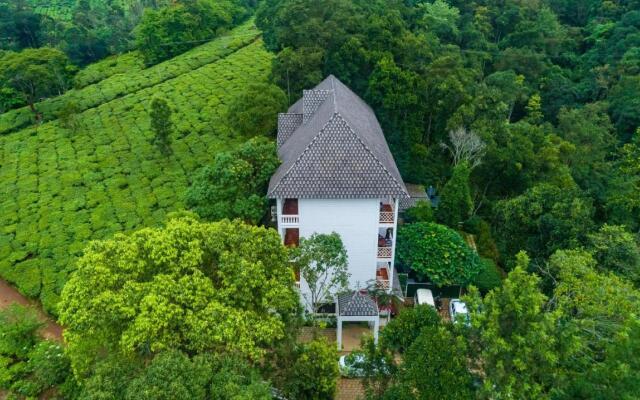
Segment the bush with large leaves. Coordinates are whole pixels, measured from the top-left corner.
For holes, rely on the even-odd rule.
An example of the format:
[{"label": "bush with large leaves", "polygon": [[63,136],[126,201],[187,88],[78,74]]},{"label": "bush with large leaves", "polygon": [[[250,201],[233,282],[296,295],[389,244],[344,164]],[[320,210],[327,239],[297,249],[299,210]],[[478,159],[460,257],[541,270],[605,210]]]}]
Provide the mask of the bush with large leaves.
[{"label": "bush with large leaves", "polygon": [[421,278],[427,279],[437,285],[464,285],[470,282],[479,272],[481,268],[478,255],[468,246],[460,235],[455,231],[442,225],[431,223],[415,223],[401,226],[398,232],[397,247],[397,254],[399,262],[413,269]]}]

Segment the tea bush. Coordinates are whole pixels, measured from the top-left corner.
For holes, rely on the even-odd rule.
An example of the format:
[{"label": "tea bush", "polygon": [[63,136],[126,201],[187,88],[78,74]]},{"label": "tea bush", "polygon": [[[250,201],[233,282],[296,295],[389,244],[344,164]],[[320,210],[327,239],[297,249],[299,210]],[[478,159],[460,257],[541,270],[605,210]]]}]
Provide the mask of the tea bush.
[{"label": "tea bush", "polygon": [[[75,103],[81,112],[136,93],[202,68],[221,60],[246,46],[257,38],[259,33],[251,20],[230,31],[226,35],[191,50],[172,59],[145,69],[133,68],[125,73],[119,73],[121,67],[117,65],[113,66],[113,70],[109,70],[109,58],[87,67],[89,72],[79,72],[80,80],[75,82],[80,85],[87,80],[104,78],[92,85],[70,90],[60,96],[44,100],[36,104],[36,108],[42,113],[45,120],[55,119],[60,111],[71,102]],[[30,125],[34,122],[33,114],[26,106],[0,115],[0,135],[7,134]],[[192,79],[192,83],[197,83],[198,79]],[[91,78],[92,74],[99,77]]]},{"label": "tea bush", "polygon": [[[227,125],[227,106],[239,91],[251,83],[266,82],[272,57],[254,37],[248,36],[233,49],[229,44],[238,37],[223,37],[153,68],[126,74],[118,74],[73,93],[82,110],[75,115],[76,130],[65,129],[55,120],[0,137],[0,275],[30,297],[39,297],[46,309],[55,314],[60,292],[69,272],[74,269],[74,261],[90,240],[106,238],[116,232],[157,225],[164,220],[167,213],[184,207],[182,199],[194,171],[211,162],[217,152],[233,148],[246,140]],[[164,96],[174,110],[173,118],[176,126],[169,156],[163,156],[152,143],[148,111],[151,99],[158,95]],[[258,35],[253,27],[244,24],[238,31]],[[66,99],[49,100],[49,111]],[[92,99],[100,90],[106,94],[99,101]]]}]

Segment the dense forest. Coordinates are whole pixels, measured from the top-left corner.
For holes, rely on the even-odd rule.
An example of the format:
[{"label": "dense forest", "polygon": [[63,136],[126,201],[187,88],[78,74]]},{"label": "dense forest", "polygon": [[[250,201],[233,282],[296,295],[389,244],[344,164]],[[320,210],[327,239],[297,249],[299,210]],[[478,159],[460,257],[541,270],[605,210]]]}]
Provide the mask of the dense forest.
[{"label": "dense forest", "polygon": [[0,386],[16,396],[34,396],[53,387],[60,398],[333,399],[338,370],[333,346],[318,338],[308,343],[296,342],[302,325],[309,324],[292,287],[291,256],[269,224],[266,184],[279,162],[274,150],[275,114],[332,73],[373,107],[404,180],[436,189],[437,208],[423,202],[407,212],[398,234],[398,267],[437,286],[464,286],[471,315],[469,324],[448,324],[427,306],[405,309],[382,331],[379,346],[364,340],[365,396],[370,400],[447,399],[636,399],[640,385],[640,0],[607,0],[129,0],[46,2],[0,1],[0,274],[28,296],[37,297],[65,326],[65,348],[37,338],[38,323],[30,313],[15,307],[0,314]]}]

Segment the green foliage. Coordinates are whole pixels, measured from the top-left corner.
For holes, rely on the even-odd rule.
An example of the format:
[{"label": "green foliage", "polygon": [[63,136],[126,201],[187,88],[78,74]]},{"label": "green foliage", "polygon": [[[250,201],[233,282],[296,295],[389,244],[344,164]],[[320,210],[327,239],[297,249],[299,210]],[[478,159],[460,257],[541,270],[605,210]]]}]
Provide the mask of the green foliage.
[{"label": "green foliage", "polygon": [[251,84],[234,98],[229,107],[228,117],[230,126],[243,136],[271,135],[276,131],[277,125],[277,114],[286,110],[287,98],[283,91],[275,85],[263,83],[265,84]]},{"label": "green foliage", "polygon": [[58,343],[46,340],[40,341],[37,332],[43,325],[39,320],[35,310],[15,304],[13,304],[0,312],[0,388],[11,396],[34,398],[53,388],[57,388],[64,392],[63,386],[71,387],[74,383],[70,368],[69,359],[64,353],[63,347]]},{"label": "green foliage", "polygon": [[502,276],[497,266],[493,260],[485,258],[481,258],[481,270],[471,283],[473,285],[479,289],[482,293],[486,293],[491,290],[500,286],[502,281]]},{"label": "green foliage", "polygon": [[456,229],[460,227],[470,218],[473,211],[473,202],[471,196],[469,184],[470,174],[471,171],[467,162],[462,162],[454,167],[452,176],[442,189],[440,203],[437,208],[436,215],[438,222]]},{"label": "green foliage", "polygon": [[[93,71],[93,67],[106,70],[97,77],[95,83],[78,89],[68,91],[62,95],[39,102],[36,107],[43,115],[44,120],[55,119],[60,109],[70,102],[76,102],[82,111],[101,106],[105,107],[110,102],[131,94],[144,97],[148,101],[154,96],[147,96],[149,90],[155,95],[161,95],[171,100],[174,107],[180,105],[172,88],[185,89],[180,92],[181,97],[187,97],[185,86],[193,86],[195,82],[204,84],[199,86],[197,92],[202,98],[188,98],[181,101],[189,104],[189,110],[200,110],[205,106],[211,108],[218,107],[225,102],[215,102],[211,97],[215,94],[218,101],[225,91],[221,88],[221,83],[231,84],[215,70],[218,62],[225,63],[225,58],[252,43],[259,34],[251,22],[247,22],[223,36],[195,48],[172,59],[145,69],[139,67],[127,68],[123,71],[116,65],[113,70],[108,67],[111,63],[108,59],[83,69],[78,76],[82,77],[85,70]],[[33,123],[32,112],[27,108],[22,108],[0,115],[0,135],[12,132]],[[266,54],[254,59],[258,61],[252,68],[264,72],[266,64],[264,58]],[[200,67],[209,81],[203,81],[203,77],[195,74]],[[253,78],[252,82],[264,80],[268,74]],[[132,107],[127,103],[119,107]],[[122,57],[128,57],[130,53]]]},{"label": "green foliage", "polygon": [[187,51],[196,44],[210,40],[224,29],[229,28],[247,11],[236,0],[224,0],[215,2],[207,0],[195,0],[171,4],[157,10],[147,9],[135,31],[136,45],[138,49],[142,54],[147,65],[152,65]]},{"label": "green foliage", "polygon": [[286,251],[277,232],[226,220],[215,223],[202,223],[190,216],[169,219],[165,228],[145,228],[130,235],[116,234],[112,240],[92,242],[77,263],[77,268],[63,290],[60,306],[60,320],[65,326],[65,336],[75,372],[83,373],[102,350],[126,353],[156,353],[169,349],[197,352],[213,350],[235,352],[255,359],[263,355],[266,349],[284,336],[284,315],[295,311],[298,301],[293,285],[293,273],[287,259]]},{"label": "green foliage", "polygon": [[500,228],[496,230],[496,237],[501,252],[509,262],[519,250],[524,250],[538,258],[546,258],[558,249],[569,248],[583,243],[592,226],[593,207],[589,198],[583,196],[579,189],[567,188],[560,188],[547,184],[540,184],[528,190],[523,194],[514,198],[496,203],[495,209],[496,215],[494,226]]},{"label": "green foliage", "polygon": [[524,269],[529,260],[522,254],[519,258],[519,264],[508,276],[501,287],[492,291],[482,300],[475,289],[471,289],[470,301],[471,321],[473,328],[478,329],[477,347],[472,350],[486,375],[481,390],[484,398],[550,398],[550,390],[554,383],[554,377],[560,361],[558,340],[555,329],[559,315],[554,313],[545,312],[546,297],[538,289],[539,280],[536,276],[527,274]]},{"label": "green foliage", "polygon": [[146,363],[136,357],[127,357],[120,354],[110,356],[99,361],[89,375],[83,379],[82,389],[77,397],[82,400],[94,400],[110,398],[135,399],[204,399],[227,400],[248,400],[252,399],[267,400],[272,398],[270,392],[268,383],[263,380],[258,371],[244,360],[230,355],[199,354],[191,357],[184,353],[176,350],[168,350],[159,353]]},{"label": "green foliage", "polygon": [[480,270],[479,258],[475,252],[471,250],[459,234],[455,231],[444,226],[433,223],[415,223],[401,226],[398,231],[397,248],[398,261],[416,271],[423,279],[427,279],[437,285],[465,285],[473,280]]},{"label": "green foliage", "polygon": [[[40,297],[47,311],[57,314],[56,304],[67,277],[89,240],[108,238],[116,232],[135,230],[143,226],[158,226],[163,222],[167,213],[184,208],[184,193],[194,172],[211,162],[212,154],[233,149],[243,142],[228,133],[232,131],[226,124],[226,103],[248,83],[266,80],[271,58],[259,42],[247,45],[257,32],[248,25],[238,28],[237,34],[250,35],[232,46],[232,38],[224,37],[196,49],[175,59],[148,69],[114,76],[78,91],[73,90],[46,103],[49,111],[73,99],[81,110],[74,115],[79,127],[74,135],[54,121],[0,137],[0,192],[12,194],[0,197],[0,275],[30,296]],[[145,111],[153,97],[161,95],[173,105],[176,130],[172,143],[172,154],[165,158],[150,142],[150,122]],[[42,112],[46,106],[42,103],[37,106]],[[105,97],[95,97],[97,93],[105,93]]]},{"label": "green foliage", "polygon": [[589,249],[598,263],[599,267],[606,271],[611,271],[633,282],[637,285],[640,284],[640,247],[637,237],[627,231],[624,227],[605,224],[595,233],[589,235]]},{"label": "green foliage", "polygon": [[499,262],[500,255],[496,244],[491,232],[491,227],[488,222],[478,216],[474,216],[467,221],[464,227],[465,231],[475,235],[475,239],[474,239],[478,254],[482,257],[491,259],[495,262]]},{"label": "green foliage", "polygon": [[0,55],[0,79],[8,87],[12,88],[23,96],[34,113],[37,112],[34,105],[40,98],[63,93],[68,87],[73,69],[64,53],[58,50],[50,48],[40,48],[38,49],[26,49],[18,53],[8,52]]},{"label": "green foliage", "polygon": [[403,218],[405,223],[426,222],[433,222],[433,210],[429,201],[419,200],[414,206],[404,211]]},{"label": "green foliage", "polygon": [[172,111],[169,105],[165,99],[156,97],[151,100],[151,110],[149,114],[151,122],[151,128],[154,134],[153,142],[163,154],[168,155],[171,151],[170,145],[171,141],[171,137],[174,127],[173,123],[171,119]]},{"label": "green foliage", "polygon": [[323,234],[315,233],[306,238],[300,238],[299,246],[290,249],[290,258],[309,288],[309,292],[302,295],[313,312],[317,312],[323,303],[331,302],[336,293],[346,290],[348,286],[348,254],[339,234],[333,232],[329,234]]},{"label": "green foliage", "polygon": [[34,310],[17,304],[13,304],[0,312],[0,355],[23,359],[27,358],[29,350],[34,346],[37,340],[37,332],[43,325],[39,320]]},{"label": "green foliage", "polygon": [[336,391],[339,374],[337,355],[334,344],[328,342],[324,337],[320,339],[316,339],[306,344],[299,345],[296,351],[296,359],[290,370],[286,385],[283,389],[284,395],[293,400],[301,400],[305,399],[316,400],[329,400],[334,399]]},{"label": "green foliage", "polygon": [[162,399],[166,400],[173,399],[180,400],[199,399],[204,400],[206,395],[206,384],[210,378],[210,367],[199,360],[190,360],[188,356],[176,350],[170,350],[158,354],[144,370],[141,374],[129,382],[126,390],[125,399]]},{"label": "green foliage", "polygon": [[249,223],[255,224],[263,219],[267,211],[268,202],[266,194],[269,179],[280,163],[273,142],[261,137],[251,139],[234,151],[226,152],[221,152],[216,155],[212,164],[201,169],[194,178],[193,183],[185,195],[186,206],[191,207],[198,215],[208,220],[218,220],[224,218],[240,218]]},{"label": "green foliage", "polygon": [[144,63],[141,54],[136,51],[114,55],[89,65],[82,69],[74,76],[73,80],[75,89],[80,89],[100,82],[117,74],[132,74],[141,71],[144,67]]},{"label": "green foliage", "polygon": [[440,326],[441,321],[440,317],[435,309],[429,305],[418,305],[414,307],[403,309],[397,317],[391,320],[381,332],[380,342],[382,347],[397,352],[403,353],[409,349],[424,328]]},{"label": "green foliage", "polygon": [[467,366],[467,345],[464,337],[455,335],[451,330],[444,326],[428,326],[421,329],[420,333],[405,353],[399,375],[400,387],[405,391],[407,396],[411,395],[417,399],[441,399],[462,400],[475,398],[472,386],[472,377]]}]

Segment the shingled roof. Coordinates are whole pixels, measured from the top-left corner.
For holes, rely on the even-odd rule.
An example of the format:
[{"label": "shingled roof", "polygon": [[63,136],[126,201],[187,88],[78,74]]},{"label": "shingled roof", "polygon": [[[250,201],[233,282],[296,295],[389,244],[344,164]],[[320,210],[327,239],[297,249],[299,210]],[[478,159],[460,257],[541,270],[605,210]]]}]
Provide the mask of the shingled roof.
[{"label": "shingled roof", "polygon": [[370,295],[357,291],[353,292],[343,293],[338,295],[338,312],[340,316],[379,316],[378,306]]},{"label": "shingled roof", "polygon": [[375,198],[391,196],[398,198],[408,198],[409,196],[375,115],[368,105],[334,76],[330,75],[312,90],[305,90],[301,99],[291,106],[287,113],[280,114],[278,120],[278,154],[283,162],[270,180],[268,196],[272,198]]}]

